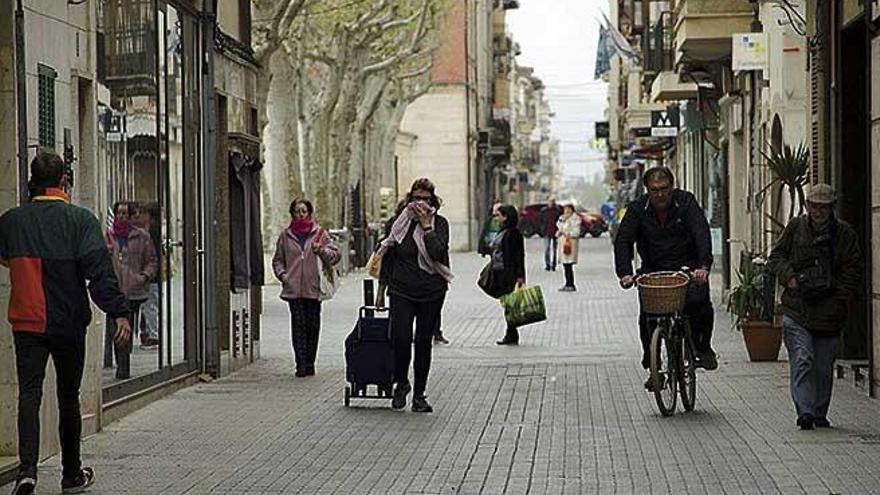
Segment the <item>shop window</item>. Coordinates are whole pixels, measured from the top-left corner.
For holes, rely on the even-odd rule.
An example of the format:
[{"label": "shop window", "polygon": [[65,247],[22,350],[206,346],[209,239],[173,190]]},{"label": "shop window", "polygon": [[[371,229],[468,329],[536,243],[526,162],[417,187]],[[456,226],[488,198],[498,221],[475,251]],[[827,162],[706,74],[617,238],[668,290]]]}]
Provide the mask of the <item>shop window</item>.
[{"label": "shop window", "polygon": [[50,67],[39,63],[38,68],[38,112],[39,144],[45,147],[54,148],[55,144],[55,91],[54,86],[57,75],[56,71]]}]

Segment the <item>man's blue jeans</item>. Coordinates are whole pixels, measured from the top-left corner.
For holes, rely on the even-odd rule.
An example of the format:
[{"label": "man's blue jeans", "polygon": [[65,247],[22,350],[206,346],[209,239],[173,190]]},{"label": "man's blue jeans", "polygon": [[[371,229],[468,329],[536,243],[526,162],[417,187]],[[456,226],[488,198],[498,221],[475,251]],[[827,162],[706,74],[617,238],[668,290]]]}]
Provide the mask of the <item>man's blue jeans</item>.
[{"label": "man's blue jeans", "polygon": [[544,242],[544,246],[545,250],[544,255],[545,268],[555,270],[557,262],[557,237],[553,236],[546,236],[543,238]]},{"label": "man's blue jeans", "polygon": [[786,316],[783,321],[784,331],[784,341],[788,351],[790,366],[790,391],[799,418],[809,415],[815,418],[826,419],[832,393],[833,381],[833,368],[839,344],[839,336],[824,336],[813,334],[790,318]]}]

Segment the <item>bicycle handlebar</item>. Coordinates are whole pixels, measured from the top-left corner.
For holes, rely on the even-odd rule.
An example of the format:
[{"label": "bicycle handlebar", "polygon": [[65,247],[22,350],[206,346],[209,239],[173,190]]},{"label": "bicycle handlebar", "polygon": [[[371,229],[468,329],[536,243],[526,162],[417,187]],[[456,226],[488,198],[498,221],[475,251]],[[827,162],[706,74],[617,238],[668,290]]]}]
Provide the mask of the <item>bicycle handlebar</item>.
[{"label": "bicycle handlebar", "polygon": [[[624,290],[628,290],[637,285],[640,279],[655,272],[637,273],[632,279],[632,283],[626,284],[620,279],[619,284]],[[675,272],[684,275],[688,278],[689,282],[692,282],[694,278],[694,270],[687,266],[682,266],[679,270]]]}]

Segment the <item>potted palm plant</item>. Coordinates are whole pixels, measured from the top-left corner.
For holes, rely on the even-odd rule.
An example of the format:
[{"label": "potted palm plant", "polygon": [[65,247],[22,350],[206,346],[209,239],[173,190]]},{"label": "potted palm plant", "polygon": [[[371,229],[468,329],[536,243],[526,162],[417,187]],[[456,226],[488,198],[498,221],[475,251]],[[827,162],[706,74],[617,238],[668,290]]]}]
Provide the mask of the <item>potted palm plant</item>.
[{"label": "potted palm plant", "polygon": [[[805,206],[805,190],[808,180],[807,174],[808,172],[809,152],[805,144],[801,143],[794,150],[790,145],[785,145],[780,149],[771,145],[769,154],[762,152],[773,179],[759,192],[761,203],[775,187],[775,205],[773,214],[766,216],[774,225],[773,233],[779,233],[792,218],[803,213]],[[789,211],[785,221],[780,219],[780,209],[782,205],[782,196],[784,191],[788,191],[789,201]]]},{"label": "potted palm plant", "polygon": [[772,313],[772,298],[768,309],[767,296],[767,274],[762,261],[758,259],[741,263],[736,273],[738,284],[731,288],[726,295],[727,310],[731,315],[734,321],[734,328],[739,329],[743,335],[744,341],[751,361],[777,361],[782,339],[781,327],[774,325]]},{"label": "potted palm plant", "polygon": [[[772,275],[766,271],[762,257],[744,256],[736,273],[739,283],[727,293],[727,309],[734,318],[735,328],[741,330],[751,361],[777,361],[782,339],[781,318],[776,314],[775,293],[776,284]],[[775,197],[773,213],[766,216],[772,224],[771,232],[778,235],[790,220],[804,211],[809,155],[807,147],[802,143],[795,148],[785,145],[780,148],[771,145],[769,153],[761,152],[773,179],[759,192],[761,204],[772,193]],[[788,215],[781,218],[782,196],[788,192]]]}]

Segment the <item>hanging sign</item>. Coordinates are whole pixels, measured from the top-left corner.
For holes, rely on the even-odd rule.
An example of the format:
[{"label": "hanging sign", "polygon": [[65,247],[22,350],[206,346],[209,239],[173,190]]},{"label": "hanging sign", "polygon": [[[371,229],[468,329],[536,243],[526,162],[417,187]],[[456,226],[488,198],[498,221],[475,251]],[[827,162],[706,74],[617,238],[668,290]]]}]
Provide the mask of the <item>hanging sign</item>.
[{"label": "hanging sign", "polygon": [[741,33],[732,35],[732,69],[736,71],[768,70],[768,41],[766,33]]}]

